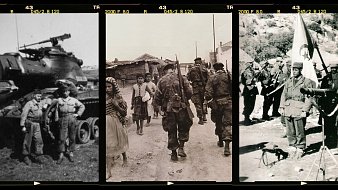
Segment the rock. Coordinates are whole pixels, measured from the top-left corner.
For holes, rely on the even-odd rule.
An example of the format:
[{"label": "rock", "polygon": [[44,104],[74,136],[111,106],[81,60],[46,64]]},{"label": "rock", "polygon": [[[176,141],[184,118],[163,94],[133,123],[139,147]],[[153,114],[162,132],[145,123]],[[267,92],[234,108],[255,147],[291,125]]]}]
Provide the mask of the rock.
[{"label": "rock", "polygon": [[270,177],[274,177],[274,175],[271,171],[268,175]]},{"label": "rock", "polygon": [[183,169],[180,169],[175,172],[177,173],[182,173]]},{"label": "rock", "polygon": [[293,169],[297,172],[300,172],[304,170],[300,167],[297,166]]},{"label": "rock", "polygon": [[172,171],[167,173],[171,176],[175,175],[174,174],[174,172]]},{"label": "rock", "polygon": [[148,152],[147,155],[148,156],[152,156],[153,153],[152,152]]}]

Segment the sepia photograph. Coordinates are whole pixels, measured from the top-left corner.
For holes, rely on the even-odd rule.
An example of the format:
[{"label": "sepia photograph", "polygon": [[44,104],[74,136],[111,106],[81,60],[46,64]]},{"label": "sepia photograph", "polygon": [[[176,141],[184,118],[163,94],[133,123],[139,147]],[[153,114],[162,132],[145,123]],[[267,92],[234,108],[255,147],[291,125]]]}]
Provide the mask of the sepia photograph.
[{"label": "sepia photograph", "polygon": [[228,13],[206,13],[204,14],[125,14],[106,15],[106,178],[107,182],[136,181],[197,181],[232,182],[232,15]]},{"label": "sepia photograph", "polygon": [[61,181],[98,182],[99,178],[99,105],[99,87],[98,62],[99,58],[98,45],[98,14],[78,13],[70,14],[0,14],[0,142],[0,181]]},{"label": "sepia photograph", "polygon": [[338,181],[337,167],[338,149],[337,129],[338,101],[337,97],[338,77],[337,73],[338,65],[338,22],[338,14],[240,14],[239,16],[239,79],[240,83],[239,96],[239,182],[272,181]]}]

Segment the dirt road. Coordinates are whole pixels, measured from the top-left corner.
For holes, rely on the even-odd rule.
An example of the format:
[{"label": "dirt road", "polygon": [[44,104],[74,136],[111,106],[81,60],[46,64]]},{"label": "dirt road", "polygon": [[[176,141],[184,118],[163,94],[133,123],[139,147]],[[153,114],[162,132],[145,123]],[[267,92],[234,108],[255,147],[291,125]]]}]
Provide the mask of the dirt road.
[{"label": "dirt road", "polygon": [[[185,150],[187,154],[186,158],[179,157],[179,161],[175,162],[170,160],[170,155],[171,151],[167,149],[167,134],[162,128],[161,121],[161,117],[157,119],[152,119],[150,127],[144,127],[143,136],[136,135],[136,124],[134,124],[128,129],[129,141],[129,150],[127,151],[128,161],[128,166],[123,168],[122,165],[122,158],[118,159],[112,169],[112,176],[107,182],[132,181],[208,181],[231,182],[232,178],[232,156],[226,157],[223,154],[224,149],[217,146],[218,139],[214,132],[214,125],[210,119],[210,111],[209,109],[208,122],[203,126],[197,124],[198,118],[194,117],[194,123],[190,131],[190,139],[185,145]],[[125,99],[130,107],[131,94],[130,91],[131,87],[126,87],[121,90]],[[191,103],[191,108],[196,116],[195,108]],[[128,110],[128,114],[132,114],[132,110]]]},{"label": "dirt road", "polygon": [[286,152],[288,151],[288,142],[286,138],[281,138],[281,135],[284,133],[280,118],[274,118],[269,121],[263,121],[259,120],[262,116],[263,97],[258,95],[257,98],[254,113],[250,116],[257,122],[254,124],[249,126],[245,126],[240,123],[244,119],[241,113],[243,109],[243,98],[240,96],[240,106],[239,145],[239,174],[241,182],[268,181],[298,181],[299,183],[302,181],[323,181],[323,172],[318,168],[319,163],[324,164],[325,163],[327,167],[320,166],[325,169],[325,180],[336,180],[336,176],[338,176],[338,171],[334,161],[338,159],[338,155],[334,155],[334,160],[329,154],[327,150],[322,158],[322,159],[326,159],[319,162],[320,158],[319,150],[322,144],[322,128],[317,124],[318,120],[318,115],[315,114],[311,115],[307,118],[306,131],[306,144],[307,142],[306,154],[299,160],[288,158],[278,161],[278,158],[272,153],[267,153],[267,157],[269,165],[265,166],[260,160],[263,152],[262,148],[270,148],[274,145],[276,145],[281,149]]}]

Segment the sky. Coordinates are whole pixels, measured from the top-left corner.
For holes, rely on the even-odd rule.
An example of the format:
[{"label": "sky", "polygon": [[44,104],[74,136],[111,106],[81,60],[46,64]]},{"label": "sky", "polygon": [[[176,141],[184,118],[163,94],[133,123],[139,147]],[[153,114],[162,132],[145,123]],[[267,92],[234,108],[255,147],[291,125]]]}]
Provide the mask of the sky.
[{"label": "sky", "polygon": [[[106,60],[112,61],[116,58],[119,60],[132,60],[146,53],[159,58],[175,60],[175,53],[180,62],[192,62],[196,57],[196,43],[197,45],[197,56],[209,62],[209,52],[213,51],[214,46],[213,33],[213,13],[202,13],[200,14],[122,14],[106,15]],[[232,40],[232,22],[231,13],[214,13],[215,25],[216,49],[220,42],[225,43]]]},{"label": "sky", "polygon": [[[71,38],[58,42],[66,51],[71,52],[78,58],[83,60],[83,66],[98,66],[99,57],[98,53],[99,42],[98,13],[65,13],[63,14],[0,14],[0,54],[8,52],[17,52],[17,41],[19,41],[19,46],[27,45],[49,39],[51,37],[59,36],[67,33],[71,33]],[[38,48],[42,46],[51,46],[51,42],[39,45],[29,47],[32,48]],[[16,24],[18,29],[16,31]]]}]

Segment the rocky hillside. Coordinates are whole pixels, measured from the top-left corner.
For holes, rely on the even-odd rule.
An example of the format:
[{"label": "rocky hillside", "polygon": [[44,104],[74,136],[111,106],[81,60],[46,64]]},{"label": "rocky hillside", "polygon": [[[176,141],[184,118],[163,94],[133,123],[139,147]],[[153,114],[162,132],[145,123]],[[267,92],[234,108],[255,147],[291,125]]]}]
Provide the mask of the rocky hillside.
[{"label": "rocky hillside", "polygon": [[[294,31],[294,26],[296,18],[296,14],[242,14],[239,18],[239,38],[240,48],[250,55],[256,62],[259,62],[277,57],[278,56],[285,57],[287,52],[292,48],[292,44]],[[313,39],[318,43],[320,51],[326,52],[332,54],[338,54],[337,41],[338,43],[338,14],[302,14],[303,19]]]}]

